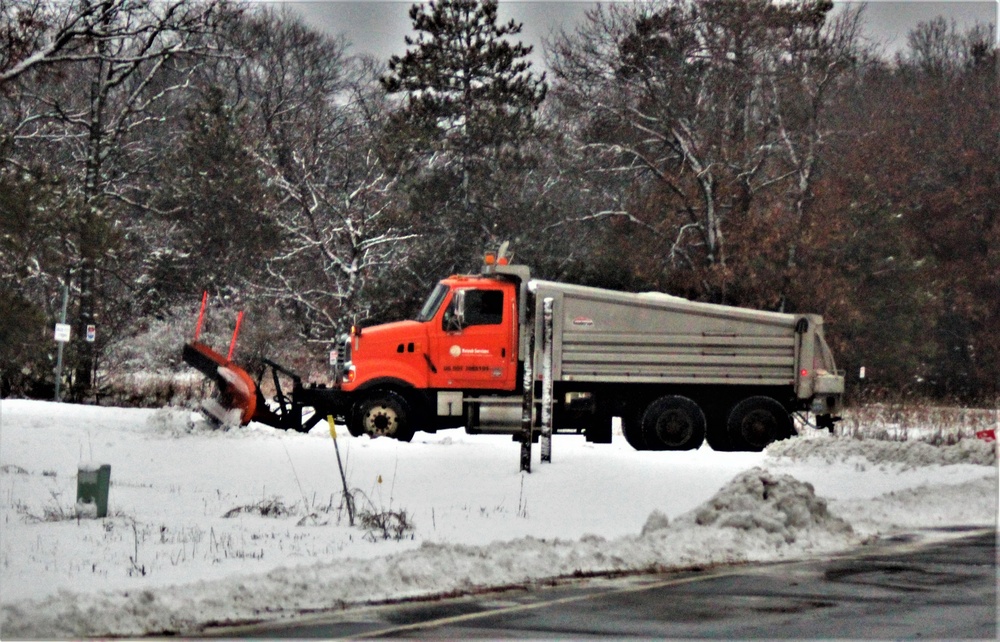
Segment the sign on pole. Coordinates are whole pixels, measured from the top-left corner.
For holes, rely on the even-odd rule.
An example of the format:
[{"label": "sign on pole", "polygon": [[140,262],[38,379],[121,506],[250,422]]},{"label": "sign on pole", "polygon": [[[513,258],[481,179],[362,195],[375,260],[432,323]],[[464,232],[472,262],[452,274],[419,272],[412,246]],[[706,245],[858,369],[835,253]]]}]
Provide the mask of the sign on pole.
[{"label": "sign on pole", "polygon": [[86,329],[86,341],[92,343],[96,340],[96,325],[88,325]]},{"label": "sign on pole", "polygon": [[70,337],[70,327],[66,322],[68,299],[68,286],[64,285],[62,291],[62,303],[60,321],[56,324],[55,331],[55,339],[58,343],[57,352],[57,362],[55,370],[55,383],[54,400],[58,403],[61,399],[61,384],[62,374],[63,352],[65,343],[69,341]]},{"label": "sign on pole", "polygon": [[69,342],[71,338],[71,327],[69,324],[61,323],[56,323],[54,335],[55,341],[60,342]]}]

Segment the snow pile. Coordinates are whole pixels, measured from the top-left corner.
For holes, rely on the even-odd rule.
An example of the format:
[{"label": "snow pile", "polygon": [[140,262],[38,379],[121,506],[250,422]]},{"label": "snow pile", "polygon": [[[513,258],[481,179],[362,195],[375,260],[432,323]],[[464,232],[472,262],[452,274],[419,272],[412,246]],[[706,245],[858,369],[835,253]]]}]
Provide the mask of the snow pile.
[{"label": "snow pile", "polygon": [[641,532],[641,536],[645,537],[657,531],[667,529],[670,525],[668,516],[659,510],[658,509],[651,512],[644,525]]},{"label": "snow pile", "polygon": [[754,468],[740,475],[722,489],[709,501],[694,512],[694,520],[697,524],[739,529],[747,531],[760,530],[772,539],[776,539],[788,544],[796,543],[803,531],[820,530],[832,533],[850,534],[852,530],[849,524],[829,513],[826,500],[816,497],[813,485],[786,475],[776,475],[760,468]]},{"label": "snow pile", "polygon": [[[78,638],[203,633],[220,624],[272,620],[370,602],[457,593],[605,572],[657,570],[826,555],[900,529],[996,525],[997,466],[980,443],[969,441],[952,448],[831,438],[791,439],[760,453],[634,451],[617,432],[611,445],[588,444],[581,435],[554,438],[552,464],[534,464],[531,475],[518,473],[519,447],[507,437],[449,431],[432,435],[419,433],[411,443],[353,437],[338,429],[335,450],[325,424],[304,435],[258,426],[216,431],[188,411],[103,408],[4,400],[0,409],[0,630],[5,638]],[[343,495],[336,453],[342,454],[347,482],[367,510],[405,511],[416,527],[402,541],[380,539],[350,525],[338,504]],[[108,519],[76,519],[73,504],[76,476],[83,461],[112,465]]]},{"label": "snow pile", "polygon": [[867,500],[844,500],[832,502],[834,510],[853,525],[855,531],[862,535],[873,535],[918,529],[960,527],[997,527],[998,481],[995,474],[955,484],[943,485],[926,483],[919,486],[888,492]]},{"label": "snow pile", "polygon": [[202,432],[213,432],[225,428],[217,428],[210,423],[199,413],[193,413],[189,411],[170,408],[162,408],[152,412],[146,421],[146,425],[151,429],[148,433],[162,436],[175,437]]},{"label": "snow pile", "polygon": [[935,465],[969,464],[994,467],[997,463],[997,444],[975,439],[963,439],[952,445],[933,445],[918,441],[892,441],[822,438],[806,439],[788,439],[770,445],[765,452],[772,457],[786,457],[801,460],[815,457],[829,463],[847,462],[852,459],[861,458],[875,465],[899,464],[904,470]]},{"label": "snow pile", "polygon": [[263,575],[237,577],[164,589],[80,594],[64,591],[45,599],[25,601],[2,607],[3,632],[10,637],[63,638],[178,634],[195,635],[211,625],[244,623],[288,617],[304,611],[315,611],[393,599],[450,594],[606,572],[660,570],[738,562],[774,560],[843,549],[860,542],[846,523],[830,515],[810,485],[756,468],[737,477],[704,506],[679,517],[672,526],[664,513],[654,509],[639,535],[611,539],[587,534],[577,541],[528,537],[482,546],[424,542],[417,549],[370,560],[355,559],[275,569]]}]

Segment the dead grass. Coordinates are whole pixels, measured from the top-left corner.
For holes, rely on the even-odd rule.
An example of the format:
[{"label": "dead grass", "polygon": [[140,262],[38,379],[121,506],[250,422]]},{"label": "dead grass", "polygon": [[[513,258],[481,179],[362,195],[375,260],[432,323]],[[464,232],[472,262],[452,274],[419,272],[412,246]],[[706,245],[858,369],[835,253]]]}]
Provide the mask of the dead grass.
[{"label": "dead grass", "polygon": [[935,406],[930,404],[909,402],[905,403],[881,403],[849,408],[844,414],[844,420],[838,423],[835,432],[838,436],[859,439],[873,439],[889,441],[904,441],[917,440],[936,445],[952,445],[963,439],[975,439],[978,432],[1000,428],[1000,408],[988,409],[965,408],[950,406]]},{"label": "dead grass", "polygon": [[256,503],[232,508],[222,515],[225,518],[232,518],[242,514],[251,514],[265,517],[280,518],[294,515],[296,512],[296,506],[288,507],[279,497],[269,497],[262,500]]}]

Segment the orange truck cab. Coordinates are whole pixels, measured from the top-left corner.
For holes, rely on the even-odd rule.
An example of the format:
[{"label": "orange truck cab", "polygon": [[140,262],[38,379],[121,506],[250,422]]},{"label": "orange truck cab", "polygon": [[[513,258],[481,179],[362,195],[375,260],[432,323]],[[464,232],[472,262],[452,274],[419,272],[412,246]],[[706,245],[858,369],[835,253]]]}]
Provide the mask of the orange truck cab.
[{"label": "orange truck cab", "polygon": [[514,269],[505,274],[455,275],[438,282],[415,319],[365,328],[353,328],[339,350],[335,372],[340,391],[353,397],[352,407],[341,409],[351,434],[388,435],[405,440],[412,436],[412,427],[417,420],[424,430],[466,425],[463,403],[470,397],[501,393],[514,394],[520,383],[520,331],[523,320],[519,308],[520,287],[526,286],[527,272]]}]

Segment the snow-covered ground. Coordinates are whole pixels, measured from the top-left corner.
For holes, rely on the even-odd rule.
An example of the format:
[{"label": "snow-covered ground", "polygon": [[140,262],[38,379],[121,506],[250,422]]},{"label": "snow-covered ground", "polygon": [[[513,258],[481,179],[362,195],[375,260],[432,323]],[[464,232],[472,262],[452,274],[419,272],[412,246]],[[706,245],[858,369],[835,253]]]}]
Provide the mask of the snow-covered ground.
[{"label": "snow-covered ground", "polygon": [[[417,435],[411,443],[351,437],[341,428],[335,444],[324,424],[307,434],[287,433],[257,425],[228,431],[211,430],[187,411],[102,408],[4,399],[0,409],[0,638],[69,638],[198,632],[208,625],[290,617],[299,611],[332,609],[347,604],[462,591],[596,571],[664,568],[825,555],[897,531],[950,526],[996,526],[998,485],[995,444],[967,438],[952,446],[834,438],[821,431],[771,446],[766,453],[716,453],[706,446],[695,452],[635,452],[617,434],[612,445],[591,445],[575,435],[554,438],[552,464],[539,464],[537,446],[531,475],[518,472],[519,445],[506,438],[451,431]],[[76,519],[76,471],[89,464],[111,464],[110,515],[105,519]],[[360,510],[389,521],[385,530],[348,525],[336,449]],[[403,516],[402,538],[385,538]]]}]

